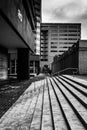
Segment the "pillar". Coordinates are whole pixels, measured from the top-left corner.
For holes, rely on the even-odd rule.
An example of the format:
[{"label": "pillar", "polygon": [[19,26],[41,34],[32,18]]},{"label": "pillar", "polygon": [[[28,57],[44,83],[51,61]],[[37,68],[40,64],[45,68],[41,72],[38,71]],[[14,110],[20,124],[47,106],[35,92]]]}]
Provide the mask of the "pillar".
[{"label": "pillar", "polygon": [[17,77],[20,81],[21,80],[29,79],[29,49],[24,48],[20,48],[19,50],[18,48],[18,56],[17,69]]},{"label": "pillar", "polygon": [[5,48],[1,46],[0,47],[0,79],[5,80],[8,78],[8,50]]}]

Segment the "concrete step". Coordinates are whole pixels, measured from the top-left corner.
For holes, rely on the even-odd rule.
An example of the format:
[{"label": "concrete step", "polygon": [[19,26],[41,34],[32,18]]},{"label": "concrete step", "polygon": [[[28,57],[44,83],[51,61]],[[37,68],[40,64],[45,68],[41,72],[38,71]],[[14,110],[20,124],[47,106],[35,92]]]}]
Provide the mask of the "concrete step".
[{"label": "concrete step", "polygon": [[58,79],[60,83],[62,83],[63,86],[75,97],[78,101],[82,103],[85,108],[87,109],[87,97],[82,94],[82,93],[75,89],[75,87],[74,87],[67,82],[63,80],[65,79],[63,79],[59,77],[59,79],[57,76],[57,80]]},{"label": "concrete step", "polygon": [[72,80],[65,78],[67,77],[62,76],[58,76],[61,78],[67,83],[77,90],[85,96],[87,97],[87,89],[82,86],[78,84],[73,81],[70,81]]},{"label": "concrete step", "polygon": [[82,103],[81,105],[81,101],[80,103],[74,95],[71,94],[73,93],[69,93],[71,92],[67,90],[65,85],[62,80],[62,82],[60,82],[60,78],[56,79],[55,77],[54,80],[56,84],[59,88],[62,93],[71,107],[77,116],[80,120],[80,122],[85,126],[83,127],[87,127],[87,110],[83,105]]},{"label": "concrete step", "polygon": [[49,93],[51,102],[53,117],[54,129],[57,130],[64,130],[62,129],[67,130],[68,130],[68,128],[65,120],[61,110],[60,105],[57,99],[54,91],[50,82],[49,78],[48,77],[48,81]]},{"label": "concrete step", "polygon": [[33,118],[31,123],[30,130],[40,130],[41,128],[41,126],[42,122],[41,124],[42,118],[43,107],[44,93],[44,89],[45,85],[44,87],[45,83],[44,85],[42,83],[42,86],[40,90],[40,92],[37,103],[34,114]]},{"label": "concrete step", "polygon": [[[8,130],[6,129],[12,130],[16,129],[25,130],[69,130],[86,130],[87,128],[87,110],[83,104],[84,102],[86,105],[86,97],[83,93],[78,90],[79,88],[77,85],[72,83],[71,80],[65,78],[60,76],[61,77],[45,77],[47,78],[40,81],[33,82],[27,89],[13,105],[4,115],[0,120],[0,130]],[[81,85],[79,90],[83,91],[86,89],[84,88],[83,90]],[[74,88],[77,87],[78,89]],[[75,85],[75,87],[72,86]],[[72,84],[74,85],[69,85]]]},{"label": "concrete step", "polygon": [[41,130],[53,130],[52,123],[51,115],[50,106],[49,98],[48,93],[47,82],[45,81],[44,95],[43,109],[42,123],[42,125]]},{"label": "concrete step", "polygon": [[78,129],[82,130],[86,130],[85,129],[83,125],[78,118],[76,114],[73,110],[72,108],[65,97],[60,88],[63,86],[60,84],[59,83],[57,87],[57,84],[55,84],[54,80],[51,79],[52,85],[56,94],[57,94],[57,96],[60,102],[64,113],[67,121],[68,126],[67,124],[68,128],[69,129],[74,130]]},{"label": "concrete step", "polygon": [[63,75],[61,76],[65,77],[70,80],[73,81],[79,85],[81,85],[83,87],[87,89],[87,81],[83,79],[70,75]]}]

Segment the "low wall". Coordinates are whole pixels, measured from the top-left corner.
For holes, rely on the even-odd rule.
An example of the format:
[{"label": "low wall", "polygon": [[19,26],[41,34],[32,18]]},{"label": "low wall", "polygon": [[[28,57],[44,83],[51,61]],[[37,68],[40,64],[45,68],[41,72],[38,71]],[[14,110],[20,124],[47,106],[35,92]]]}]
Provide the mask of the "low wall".
[{"label": "low wall", "polygon": [[81,40],[79,44],[79,74],[87,74],[87,41],[85,40]]},{"label": "low wall", "polygon": [[72,46],[74,47],[70,49],[65,53],[56,60],[58,61],[54,61],[52,64],[52,72],[53,74],[57,72],[61,72],[63,74],[69,74],[73,73],[73,68],[78,68],[78,43],[76,46]]}]

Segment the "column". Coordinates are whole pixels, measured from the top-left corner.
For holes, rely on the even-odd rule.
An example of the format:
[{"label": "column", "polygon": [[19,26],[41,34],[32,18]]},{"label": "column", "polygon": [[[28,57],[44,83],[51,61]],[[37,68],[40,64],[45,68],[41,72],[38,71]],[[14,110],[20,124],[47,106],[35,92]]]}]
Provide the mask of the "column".
[{"label": "column", "polygon": [[20,80],[29,79],[29,49],[24,48],[20,48],[19,50],[18,48],[18,56],[17,69],[17,78]]}]

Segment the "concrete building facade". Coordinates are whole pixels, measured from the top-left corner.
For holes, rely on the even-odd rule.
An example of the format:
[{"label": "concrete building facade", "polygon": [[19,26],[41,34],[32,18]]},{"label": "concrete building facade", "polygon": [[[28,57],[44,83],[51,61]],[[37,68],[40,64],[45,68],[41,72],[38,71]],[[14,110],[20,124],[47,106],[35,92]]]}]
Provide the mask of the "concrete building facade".
[{"label": "concrete building facade", "polygon": [[37,17],[38,17],[42,16],[38,14],[42,14],[40,12],[40,7],[39,5],[36,9],[37,3],[41,4],[41,0],[11,0],[5,1],[7,0],[1,0],[0,3],[0,79],[7,79],[9,75],[9,77],[11,77],[15,76],[16,77],[19,79],[25,79],[29,78],[29,68],[30,54],[31,50],[34,54],[35,46],[35,35],[36,35],[35,31],[37,27]]},{"label": "concrete building facade", "polygon": [[52,64],[52,72],[53,74],[57,74],[58,76],[58,72],[60,74],[71,74],[75,73],[78,74],[82,74],[86,75],[85,74],[87,75],[87,40],[81,40],[79,41],[75,44],[67,51],[62,55],[59,57],[56,56],[55,55],[54,60]]},{"label": "concrete building facade", "polygon": [[67,51],[69,47],[70,47],[74,44],[80,39],[81,39],[81,24],[79,23],[42,23],[41,26],[41,48],[40,53],[41,51],[40,55],[41,53],[41,68],[44,64],[48,64],[46,65],[51,66],[51,64],[53,61],[53,57],[56,55],[60,56],[61,55],[66,51]]}]

